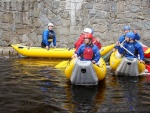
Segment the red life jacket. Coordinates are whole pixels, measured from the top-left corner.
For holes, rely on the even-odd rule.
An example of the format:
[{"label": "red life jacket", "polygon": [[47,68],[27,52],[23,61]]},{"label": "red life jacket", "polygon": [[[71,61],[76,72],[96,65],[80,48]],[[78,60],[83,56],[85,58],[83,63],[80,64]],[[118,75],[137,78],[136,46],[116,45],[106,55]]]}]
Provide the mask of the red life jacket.
[{"label": "red life jacket", "polygon": [[89,48],[90,47],[86,47],[83,53],[83,58],[87,60],[92,60],[93,56],[93,51],[91,47]]}]

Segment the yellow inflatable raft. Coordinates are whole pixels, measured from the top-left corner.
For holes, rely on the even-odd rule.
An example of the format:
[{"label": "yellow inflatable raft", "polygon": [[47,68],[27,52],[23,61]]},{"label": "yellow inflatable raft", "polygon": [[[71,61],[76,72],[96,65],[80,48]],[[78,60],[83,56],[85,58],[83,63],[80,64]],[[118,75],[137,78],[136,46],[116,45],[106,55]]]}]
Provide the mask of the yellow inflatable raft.
[{"label": "yellow inflatable raft", "polygon": [[[25,46],[18,44],[11,44],[11,45],[19,54],[20,55],[24,57],[40,57],[55,58],[71,58],[74,53],[75,49],[73,48],[74,49],[62,48],[50,48],[50,50],[45,49],[47,48],[35,47],[31,47]],[[102,56],[106,54],[113,49],[115,45],[113,44],[111,45],[109,45],[101,48],[100,52]]]},{"label": "yellow inflatable raft", "polygon": [[25,46],[18,44],[14,44],[10,45],[22,56],[27,57],[39,57],[54,58],[71,58],[71,57],[73,54],[75,50],[76,49],[61,48],[50,48],[48,51],[46,48],[36,47],[31,47]]},{"label": "yellow inflatable raft", "polygon": [[72,59],[65,69],[65,74],[68,79],[70,79],[71,83],[77,85],[97,85],[98,83],[98,81],[103,80],[106,74],[106,70],[107,70],[105,62],[102,57],[101,59],[100,57],[100,61],[98,65],[94,64],[90,61],[81,61],[78,59]]},{"label": "yellow inflatable raft", "polygon": [[141,74],[145,71],[145,64],[138,62],[140,61],[136,58],[128,58],[120,56],[120,55],[116,49],[111,55],[110,58],[110,66],[113,71],[115,71],[115,74],[118,75],[126,75],[133,76],[137,76]]}]

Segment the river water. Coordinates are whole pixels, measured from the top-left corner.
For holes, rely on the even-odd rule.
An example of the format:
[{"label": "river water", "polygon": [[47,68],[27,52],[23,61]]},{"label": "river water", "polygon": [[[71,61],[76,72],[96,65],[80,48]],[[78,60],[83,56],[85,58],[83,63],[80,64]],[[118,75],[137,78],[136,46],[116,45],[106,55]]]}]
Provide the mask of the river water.
[{"label": "river water", "polygon": [[75,86],[71,85],[70,81],[66,79],[65,74],[64,76],[64,71],[59,69],[55,69],[54,66],[60,62],[60,60],[44,59],[17,58],[10,58],[4,57],[0,59],[0,113],[105,113],[112,112],[112,113],[116,112],[120,113],[121,112],[131,112],[142,113],[140,112],[148,113],[150,110],[150,75],[141,76],[137,77],[130,77],[116,76],[112,75],[109,70],[104,80],[100,82],[97,86]]}]

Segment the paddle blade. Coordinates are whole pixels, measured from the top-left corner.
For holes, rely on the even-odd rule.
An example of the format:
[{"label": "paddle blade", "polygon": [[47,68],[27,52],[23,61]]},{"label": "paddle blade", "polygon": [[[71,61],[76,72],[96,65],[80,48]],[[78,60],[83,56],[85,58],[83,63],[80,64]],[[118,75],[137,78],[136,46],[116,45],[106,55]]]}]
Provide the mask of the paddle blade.
[{"label": "paddle blade", "polygon": [[57,68],[66,68],[67,64],[68,66],[69,61],[63,61],[59,63],[54,67]]},{"label": "paddle blade", "polygon": [[149,73],[150,71],[150,65],[147,65],[146,63],[146,68],[148,71]]}]

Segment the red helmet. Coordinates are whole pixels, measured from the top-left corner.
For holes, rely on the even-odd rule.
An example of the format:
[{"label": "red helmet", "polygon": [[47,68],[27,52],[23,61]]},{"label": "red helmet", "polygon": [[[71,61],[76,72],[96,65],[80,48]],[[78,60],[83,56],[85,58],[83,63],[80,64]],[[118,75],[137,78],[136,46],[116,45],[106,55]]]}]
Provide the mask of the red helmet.
[{"label": "red helmet", "polygon": [[84,34],[84,38],[92,39],[93,37],[93,35],[89,33],[85,33],[87,34]]}]

